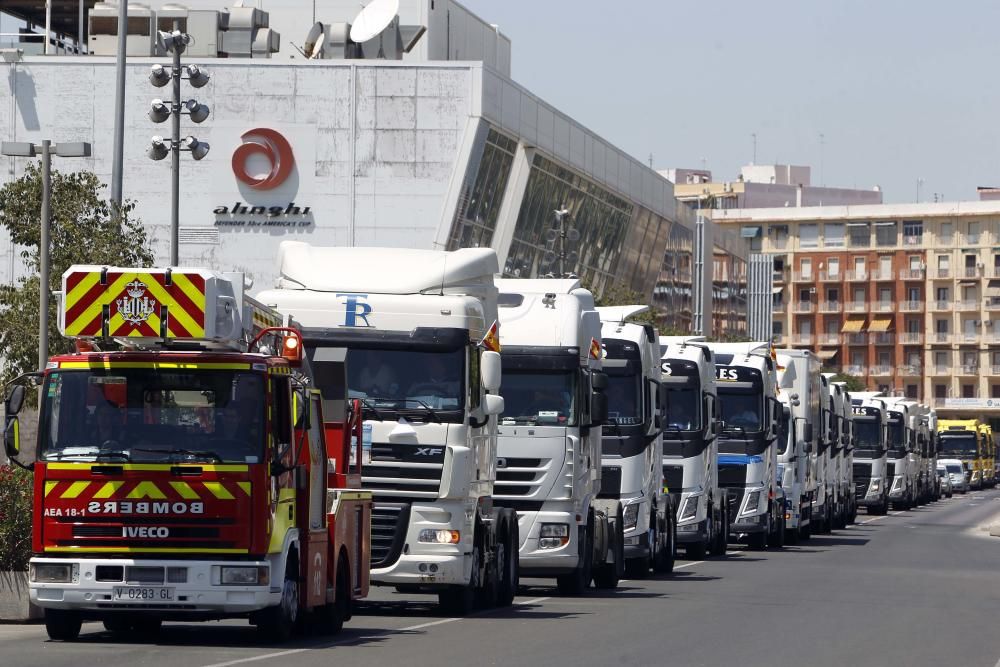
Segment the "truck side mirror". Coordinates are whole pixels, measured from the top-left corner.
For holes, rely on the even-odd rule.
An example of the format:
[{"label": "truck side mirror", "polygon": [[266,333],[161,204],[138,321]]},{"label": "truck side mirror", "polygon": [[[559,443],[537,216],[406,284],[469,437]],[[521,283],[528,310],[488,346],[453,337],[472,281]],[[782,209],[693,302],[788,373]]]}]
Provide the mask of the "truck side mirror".
[{"label": "truck side mirror", "polygon": [[483,397],[483,410],[485,415],[489,416],[502,414],[504,412],[505,404],[504,399],[502,396],[494,394],[488,394]]},{"label": "truck side mirror", "polygon": [[9,416],[15,415],[19,413],[23,406],[25,394],[25,386],[20,384],[13,387],[5,400],[5,414]]},{"label": "truck side mirror", "polygon": [[606,390],[608,386],[608,379],[605,373],[598,371],[593,371],[591,374],[591,387],[596,392],[602,392]]},{"label": "truck side mirror", "polygon": [[602,392],[595,392],[591,394],[591,417],[592,425],[597,426],[601,425],[607,421],[608,415],[608,397]]},{"label": "truck side mirror", "polygon": [[802,435],[807,444],[811,445],[813,438],[813,425],[808,422],[803,422]]},{"label": "truck side mirror", "polygon": [[495,393],[499,391],[501,384],[501,357],[498,352],[490,351],[481,352],[480,367],[481,382],[484,389],[491,393]]},{"label": "truck side mirror", "polygon": [[10,458],[14,458],[18,456],[20,452],[19,435],[19,422],[16,416],[11,416],[7,418],[4,434],[4,442],[6,454]]}]

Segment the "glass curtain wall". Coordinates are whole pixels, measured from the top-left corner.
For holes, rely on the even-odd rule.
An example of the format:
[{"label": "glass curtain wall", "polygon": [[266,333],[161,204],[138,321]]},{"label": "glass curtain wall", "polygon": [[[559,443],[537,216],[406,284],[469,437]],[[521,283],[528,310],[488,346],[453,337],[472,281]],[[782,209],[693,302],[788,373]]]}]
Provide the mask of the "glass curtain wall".
[{"label": "glass curtain wall", "polygon": [[662,257],[661,267],[653,294],[653,306],[657,309],[662,327],[666,330],[675,330],[680,333],[691,331],[693,302],[692,284],[694,248],[694,231],[672,221],[669,225],[667,244]]},{"label": "glass curtain wall", "polygon": [[490,247],[512,166],[518,142],[490,128],[476,171],[472,177],[467,177],[463,187],[447,248],[451,250],[473,247]]}]

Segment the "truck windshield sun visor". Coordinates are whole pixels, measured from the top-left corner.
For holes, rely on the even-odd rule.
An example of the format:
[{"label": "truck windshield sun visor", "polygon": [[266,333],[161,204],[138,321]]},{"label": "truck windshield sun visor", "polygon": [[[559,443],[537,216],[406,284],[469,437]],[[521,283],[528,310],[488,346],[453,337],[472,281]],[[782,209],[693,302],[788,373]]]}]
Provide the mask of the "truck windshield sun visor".
[{"label": "truck windshield sun visor", "polygon": [[320,347],[348,347],[362,346],[390,350],[454,350],[467,346],[471,340],[468,330],[453,328],[418,327],[410,331],[375,331],[362,328],[344,328],[335,330],[310,328],[302,328],[303,341],[307,351]]}]

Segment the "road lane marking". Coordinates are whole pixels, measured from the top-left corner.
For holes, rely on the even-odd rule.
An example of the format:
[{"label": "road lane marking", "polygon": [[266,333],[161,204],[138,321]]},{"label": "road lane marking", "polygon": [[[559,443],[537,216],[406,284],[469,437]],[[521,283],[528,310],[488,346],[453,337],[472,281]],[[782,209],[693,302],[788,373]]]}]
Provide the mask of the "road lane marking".
[{"label": "road lane marking", "polygon": [[690,562],[679,565],[675,565],[674,570],[688,567],[704,563],[705,561],[693,561],[695,562]]},{"label": "road lane marking", "polygon": [[391,634],[402,632],[408,632],[453,622],[461,620],[461,618],[455,617],[453,618],[440,619],[438,620],[424,623],[402,628],[398,630],[388,632]]},{"label": "road lane marking", "polygon": [[283,657],[297,654],[313,650],[312,648],[298,648],[284,651],[238,659],[225,662],[211,664],[204,667],[230,667],[235,665]]}]

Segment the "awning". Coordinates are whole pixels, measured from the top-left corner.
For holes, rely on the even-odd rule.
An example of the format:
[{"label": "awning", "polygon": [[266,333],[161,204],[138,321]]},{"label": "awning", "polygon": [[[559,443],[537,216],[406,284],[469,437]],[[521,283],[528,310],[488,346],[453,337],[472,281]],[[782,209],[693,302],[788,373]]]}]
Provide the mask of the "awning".
[{"label": "awning", "polygon": [[1000,297],[1000,280],[990,280],[987,286],[984,291],[984,296],[989,297]]},{"label": "awning", "polygon": [[868,328],[868,332],[887,332],[892,323],[892,318],[874,318]]},{"label": "awning", "polygon": [[857,318],[855,319],[849,319],[844,322],[841,332],[844,333],[858,333],[863,330],[866,319],[864,318]]},{"label": "awning", "polygon": [[760,236],[761,231],[761,227],[757,226],[751,227],[741,227],[741,237],[746,238],[755,238]]},{"label": "awning", "polygon": [[822,349],[815,353],[817,357],[822,360],[829,360],[833,358],[837,354],[839,350],[836,349],[832,350],[828,350]]},{"label": "awning", "polygon": [[868,227],[870,223],[864,222],[850,222],[845,224],[848,227]]},{"label": "awning", "polygon": [[875,222],[874,225],[877,226],[894,226],[898,223],[894,222]]},{"label": "awning", "polygon": [[781,287],[773,287],[772,289],[772,293],[775,294],[781,294],[785,288]]}]

